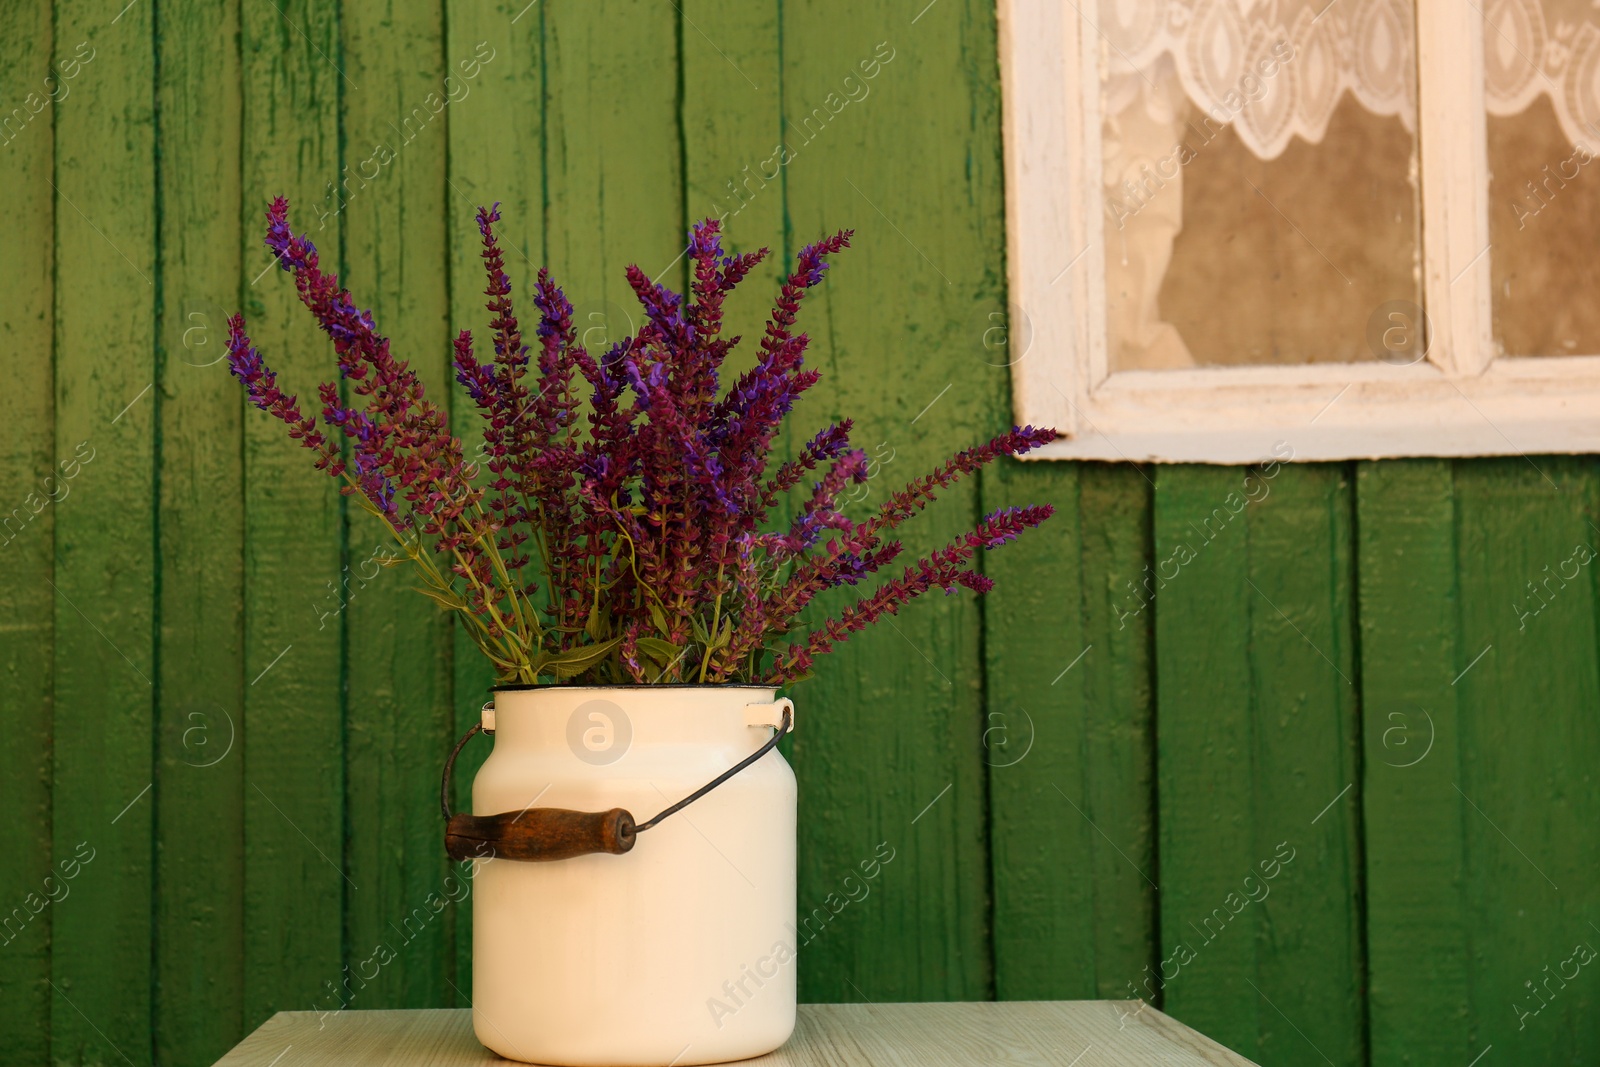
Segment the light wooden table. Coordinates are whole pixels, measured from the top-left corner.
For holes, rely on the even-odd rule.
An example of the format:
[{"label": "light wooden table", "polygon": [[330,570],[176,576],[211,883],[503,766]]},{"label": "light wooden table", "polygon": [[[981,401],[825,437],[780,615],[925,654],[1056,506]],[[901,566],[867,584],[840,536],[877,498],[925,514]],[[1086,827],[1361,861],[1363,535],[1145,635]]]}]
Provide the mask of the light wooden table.
[{"label": "light wooden table", "polygon": [[[801,1005],[796,1033],[781,1050],[747,1063],[776,1067],[1034,1067],[1255,1067],[1247,1060],[1150,1007],[1133,1001],[1032,1002]],[[479,1045],[472,1033],[469,1009],[394,1011],[349,1011],[323,1016],[313,1012],[279,1012],[220,1061],[216,1067],[474,1067],[507,1062]]]}]

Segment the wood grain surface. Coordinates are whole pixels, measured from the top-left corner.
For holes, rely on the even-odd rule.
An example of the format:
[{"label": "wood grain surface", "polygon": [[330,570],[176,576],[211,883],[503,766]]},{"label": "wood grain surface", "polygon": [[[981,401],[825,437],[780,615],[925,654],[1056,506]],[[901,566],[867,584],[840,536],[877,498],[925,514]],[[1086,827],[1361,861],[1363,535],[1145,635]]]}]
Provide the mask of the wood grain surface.
[{"label": "wood grain surface", "polygon": [[[738,1062],[774,1067],[1035,1067],[1252,1067],[1251,1062],[1139,1001],[1019,1002],[801,1005],[794,1035],[784,1047],[766,1056]],[[323,1016],[306,1011],[277,1014],[215,1065],[219,1067],[272,1067],[281,1061],[300,1067],[481,1067],[509,1062],[483,1048],[472,1034],[471,1011],[460,1009],[398,1011],[352,1011]],[[680,1064],[698,1064],[691,1047],[681,1055]]]},{"label": "wood grain surface", "polygon": [[1363,1056],[1359,900],[1358,805],[1353,798],[1357,735],[1353,619],[1350,601],[1350,485],[1340,466],[1276,466],[1254,469],[1165,467],[1155,477],[1155,553],[1165,586],[1157,589],[1157,648],[1189,651],[1158,660],[1161,858],[1164,1004],[1185,1020],[1268,1062],[1298,1063],[1304,1056],[1349,1063]]},{"label": "wood grain surface", "polygon": [[235,848],[218,854],[214,842],[244,837],[246,802],[239,713],[245,691],[245,467],[238,385],[227,370],[217,309],[238,305],[245,252],[240,218],[240,58],[236,51],[217,52],[212,42],[238,36],[238,4],[197,0],[173,5],[162,14],[191,31],[159,37],[158,105],[167,119],[158,124],[161,186],[157,378],[159,627],[155,777],[159,779],[155,864],[155,1060],[162,1063],[201,1062],[244,1026],[244,972],[233,964],[244,952],[245,856]]},{"label": "wood grain surface", "polygon": [[[0,478],[11,496],[0,510],[0,556],[7,569],[10,594],[0,598],[0,766],[0,805],[14,817],[0,821],[0,851],[9,858],[0,868],[0,890],[8,910],[21,901],[22,922],[13,911],[2,917],[5,963],[0,969],[0,1034],[13,1035],[3,1047],[7,1056],[39,1065],[49,1060],[51,1011],[57,998],[50,986],[52,916],[39,892],[54,875],[51,819],[52,797],[53,679],[57,593],[53,588],[55,507],[50,492],[69,500],[79,478],[65,480],[58,453],[54,432],[53,338],[55,194],[49,181],[54,166],[53,113],[48,108],[0,150],[0,185],[10,192],[10,238],[23,253],[0,258],[0,351],[31,354],[32,359],[5,365],[6,388],[0,390],[0,423],[12,431],[0,436]],[[15,32],[0,35],[0,91],[6,100],[22,97],[51,73],[52,12],[46,4],[15,11]]]},{"label": "wood grain surface", "polygon": [[1360,568],[1361,670],[1367,697],[1364,707],[1364,801],[1370,993],[1371,1064],[1387,1067],[1413,1063],[1419,1045],[1466,1064],[1485,1049],[1473,1039],[1468,1004],[1469,974],[1466,901],[1461,882],[1465,871],[1463,800],[1451,783],[1458,782],[1462,738],[1457,677],[1482,644],[1461,657],[1456,612],[1437,609],[1455,600],[1455,495],[1452,465],[1447,461],[1423,460],[1360,466],[1356,497],[1363,527]]},{"label": "wood grain surface", "polygon": [[[52,862],[58,870],[77,853],[93,857],[51,906],[51,1058],[59,1063],[118,1061],[118,1049],[133,1049],[147,1061],[152,1054],[156,805],[157,609],[159,582],[156,515],[162,390],[157,385],[157,218],[154,15],[150,5],[136,6],[114,24],[100,5],[72,0],[55,5],[55,60],[58,66],[83,43],[86,57],[65,101],[47,108],[54,117],[55,171],[36,173],[55,196],[58,288],[54,299],[54,461],[74,455],[82,442],[91,458],[54,509],[54,576],[40,575],[55,591]],[[39,117],[21,135],[35,139],[51,134]],[[50,891],[42,882],[29,892],[40,898]]]}]

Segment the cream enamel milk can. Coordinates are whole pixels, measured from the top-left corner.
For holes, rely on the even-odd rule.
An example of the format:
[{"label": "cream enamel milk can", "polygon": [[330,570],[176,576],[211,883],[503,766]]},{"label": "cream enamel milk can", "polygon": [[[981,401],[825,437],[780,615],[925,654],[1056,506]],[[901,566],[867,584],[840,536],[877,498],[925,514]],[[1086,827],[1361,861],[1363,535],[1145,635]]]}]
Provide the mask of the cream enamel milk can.
[{"label": "cream enamel milk can", "polygon": [[770,687],[722,685],[605,687],[531,686],[497,688],[480,728],[493,736],[493,750],[472,782],[472,815],[448,812],[449,761],[443,793],[449,853],[474,862],[472,1020],[483,1045],[507,1058],[554,1065],[683,1065],[712,1063],[761,1055],[782,1045],[794,1029],[796,1001],[796,780],[775,744],[792,726],[793,704]]}]

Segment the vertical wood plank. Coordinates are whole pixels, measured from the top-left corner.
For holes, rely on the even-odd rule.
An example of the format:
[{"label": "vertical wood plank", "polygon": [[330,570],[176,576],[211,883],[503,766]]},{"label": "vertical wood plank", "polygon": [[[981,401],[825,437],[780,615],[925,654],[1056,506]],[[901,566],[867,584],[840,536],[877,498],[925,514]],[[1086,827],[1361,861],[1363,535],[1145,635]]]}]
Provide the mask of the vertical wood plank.
[{"label": "vertical wood plank", "polygon": [[1463,663],[1457,641],[1458,609],[1453,466],[1448,460],[1360,463],[1357,475],[1362,702],[1364,727],[1363,794],[1367,896],[1370,1056],[1373,1067],[1394,1067],[1421,1062],[1420,1054],[1466,1064],[1483,1049],[1472,1041],[1468,1005],[1469,944],[1462,886],[1464,857],[1462,798],[1457,792],[1462,735],[1455,679]]},{"label": "vertical wood plank", "polygon": [[[367,514],[350,508],[345,565],[352,578],[344,615],[348,656],[346,853],[351,884],[346,900],[347,965],[354,973],[353,1007],[429,1007],[454,1002],[454,916],[428,907],[429,894],[441,894],[447,870],[434,782],[453,737],[451,621],[391,570],[360,587],[360,564],[376,550],[395,551],[392,536]],[[447,400],[449,345],[446,174],[448,90],[444,83],[443,13],[438,4],[351,5],[342,10],[343,59],[352,83],[344,94],[344,204],[345,282],[439,402]],[[386,947],[394,962],[380,965]]]},{"label": "vertical wood plank", "polygon": [[52,67],[53,18],[50,5],[40,4],[15,13],[11,32],[0,37],[0,99],[25,102],[27,122],[0,126],[0,186],[9,192],[11,254],[0,258],[0,351],[7,385],[0,392],[0,423],[8,428],[0,448],[0,483],[8,487],[0,516],[0,559],[7,572],[6,592],[0,596],[0,718],[7,726],[0,744],[0,805],[11,815],[0,828],[0,909],[0,1059],[23,1064],[48,1061],[52,1004],[49,947],[55,900],[69,901],[74,882],[52,867],[50,774],[52,734],[53,608],[53,539],[57,507],[68,506],[86,471],[71,453],[58,457],[54,429],[52,304],[54,289],[53,129],[58,102],[70,99],[74,81]]},{"label": "vertical wood plank", "polygon": [[52,1059],[59,1063],[152,1061],[150,973],[153,791],[154,613],[157,585],[154,527],[156,433],[161,398],[154,381],[156,266],[153,29],[149,4],[116,15],[99,5],[66,0],[57,5],[56,62],[76,57],[84,64],[70,98],[56,109],[57,277],[70,280],[56,299],[55,454],[73,455],[82,441],[91,458],[70,501],[56,514],[53,847],[56,863],[93,856],[74,883],[74,893],[52,916]]},{"label": "vertical wood plank", "polygon": [[1101,465],[1013,464],[985,478],[985,507],[1051,501],[1059,511],[1045,528],[987,562],[986,570],[999,583],[985,602],[985,648],[988,685],[985,756],[990,766],[990,830],[994,858],[996,994],[1004,1000],[1152,996],[1141,987],[1156,948],[1152,701],[1149,652],[1154,603],[1142,587],[1149,558],[1149,485],[1139,468]]},{"label": "vertical wood plank", "polygon": [[[745,280],[726,305],[727,329],[747,339],[728,360],[728,374],[735,374],[753,361],[762,326],[778,287],[788,271],[785,225],[784,174],[774,157],[783,133],[781,31],[779,5],[771,0],[752,3],[739,0],[687,0],[681,6],[685,209],[684,228],[710,217],[721,221],[725,248],[741,253],[765,246],[772,251],[761,267]],[[802,435],[818,417],[803,405],[796,416]]]},{"label": "vertical wood plank", "polygon": [[1237,516],[1219,524],[1212,515],[1240,485],[1237,469],[1175,466],[1156,469],[1153,524],[1157,582],[1156,615],[1161,960],[1158,966],[1164,1011],[1249,1057],[1255,1051],[1265,1006],[1247,985],[1257,977],[1255,913],[1212,924],[1210,939],[1200,925],[1228,898],[1267,856],[1258,856],[1253,807],[1255,739],[1251,682],[1250,620],[1259,598],[1249,587],[1248,522]]},{"label": "vertical wood plank", "polygon": [[[1237,991],[1262,1000],[1255,1054],[1265,1063],[1296,1063],[1326,1059],[1338,1064],[1361,1064],[1365,1057],[1359,827],[1358,736],[1353,591],[1351,485],[1346,464],[1322,464],[1233,471],[1237,490],[1246,502],[1249,543],[1249,623],[1254,711],[1252,884],[1263,886],[1263,900],[1248,903],[1257,938],[1255,988]],[[1266,881],[1259,864],[1270,857],[1285,863],[1278,877]],[[1233,889],[1249,901],[1249,889],[1236,874]]]},{"label": "vertical wood plank", "polygon": [[1363,971],[1360,943],[1356,709],[1350,543],[1350,491],[1343,466],[1163,469],[1158,476],[1156,534],[1161,768],[1162,971],[1166,1009],[1230,1047],[1267,1062],[1361,1063],[1365,1050],[1359,994]]},{"label": "vertical wood plank", "polygon": [[[344,761],[342,618],[336,594],[342,567],[343,525],[337,483],[312,468],[310,453],[285,436],[282,425],[249,407],[244,418],[246,589],[243,749],[245,764],[244,1025],[253,1028],[278,1010],[336,1010],[342,999],[344,869]],[[274,7],[246,4],[241,9],[243,98],[240,286],[252,336],[285,390],[316,410],[316,384],[337,376],[330,344],[301,305],[290,278],[277,268],[263,242],[266,206],[274,195],[288,195],[299,229],[312,235],[330,269],[337,266],[342,223],[332,185],[339,177],[338,100],[349,87],[340,72],[338,8],[307,0],[291,0]],[[225,321],[209,319],[208,344],[221,346],[227,337]]]},{"label": "vertical wood plank", "polygon": [[[1095,966],[1092,996],[1119,999],[1149,995],[1141,986],[1157,950],[1157,871],[1155,808],[1155,705],[1151,654],[1155,618],[1152,595],[1145,584],[1152,565],[1150,532],[1152,481],[1147,473],[1131,465],[1083,464],[1079,476],[1080,570],[1082,575],[1083,649],[1072,654],[1083,657],[1057,685],[1079,672],[1085,714],[1086,813],[1098,829],[1091,840],[1095,897],[1093,922]],[[1059,877],[1073,877],[1077,863],[1062,871]]]},{"label": "vertical wood plank", "polygon": [[677,14],[671,7],[608,0],[579,7],[557,5],[543,9],[546,92],[545,164],[548,177],[546,248],[550,270],[572,301],[585,345],[597,351],[634,331],[642,319],[623,272],[635,262],[652,278],[680,288],[685,277],[682,186],[679,117]]},{"label": "vertical wood plank", "polygon": [[1095,986],[1096,879],[1085,876],[1085,859],[1095,852],[1094,806],[1087,797],[1083,676],[1068,668],[1084,648],[1081,578],[1080,466],[1009,463],[987,473],[983,483],[985,509],[1040,503],[1054,504],[1057,513],[1041,528],[986,562],[984,571],[998,583],[983,601],[986,694],[982,753],[988,768],[989,832],[992,855],[995,992],[999,999],[1054,999],[1092,997]]},{"label": "vertical wood plank", "polygon": [[[978,322],[1002,302],[1000,260],[1003,244],[993,8],[980,3],[943,3],[915,23],[916,11],[813,2],[784,5],[782,26],[787,198],[791,249],[843,226],[856,229],[855,244],[812,298],[804,326],[818,342],[809,360],[825,374],[806,407],[820,418],[853,416],[859,443],[895,457],[882,467],[869,501],[1009,423],[1004,369],[985,362]],[[810,711],[794,745],[802,795],[800,899],[804,908],[838,892],[844,870],[884,842],[897,851],[870,898],[845,910],[801,950],[802,1000],[981,999],[992,995],[985,775],[980,750],[983,708],[980,615],[972,599],[958,596],[919,601],[831,655],[795,698]],[[978,518],[978,486],[957,487],[906,530],[908,552],[938,546]],[[837,596],[817,605],[814,620],[850,599]],[[863,84],[863,63],[877,73]]]},{"label": "vertical wood plank", "polygon": [[[451,330],[472,329],[481,360],[491,353],[480,235],[474,218],[477,207],[500,203],[502,218],[497,230],[507,258],[518,312],[530,337],[537,313],[532,300],[533,281],[544,254],[542,11],[523,0],[492,5],[447,4],[446,71],[453,95],[448,127],[448,192]],[[458,623],[454,629],[454,732],[463,734],[476,720],[494,677],[494,670]],[[454,909],[456,966],[453,992],[459,1007],[469,1005],[471,992],[471,907],[464,902]],[[462,387],[451,383],[452,424],[469,454],[481,464],[484,421]],[[469,806],[471,781],[491,747],[481,741],[463,753],[456,766],[456,807]]]},{"label": "vertical wood plank", "polygon": [[155,902],[155,1058],[162,1063],[210,1063],[243,1037],[244,939],[243,918],[244,824],[242,720],[243,700],[243,475],[240,389],[221,360],[222,340],[208,323],[218,308],[235,305],[240,287],[240,96],[236,4],[179,2],[159,12],[160,306],[158,329],[160,567]]},{"label": "vertical wood plank", "polygon": [[1600,760],[1600,678],[1597,674],[1594,570],[1600,535],[1595,528],[1596,484],[1591,459],[1540,456],[1459,464],[1455,475],[1460,611],[1456,689],[1462,727],[1462,758],[1457,785],[1467,861],[1465,892],[1470,951],[1469,1010],[1475,1043],[1522,1063],[1587,1062],[1600,1057],[1600,1031],[1592,1024],[1600,1004],[1600,986],[1589,973],[1600,939],[1595,923],[1600,897],[1592,873],[1600,867],[1600,802],[1593,769]]}]

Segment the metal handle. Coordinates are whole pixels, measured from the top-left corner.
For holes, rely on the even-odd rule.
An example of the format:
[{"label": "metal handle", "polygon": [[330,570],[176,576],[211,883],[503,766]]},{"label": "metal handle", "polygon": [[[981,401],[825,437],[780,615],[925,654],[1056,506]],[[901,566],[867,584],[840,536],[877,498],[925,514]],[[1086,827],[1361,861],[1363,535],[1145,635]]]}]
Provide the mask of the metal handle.
[{"label": "metal handle", "polygon": [[[630,812],[617,807],[604,812],[583,812],[554,808],[532,808],[486,816],[449,812],[449,793],[455,761],[467,742],[477,733],[493,734],[492,728],[485,729],[484,720],[492,722],[492,702],[484,707],[484,716],[461,737],[445,762],[441,785],[441,809],[446,821],[445,844],[447,854],[454,860],[501,858],[528,861],[553,861],[594,853],[624,854],[633,848],[637,835],[699,799],[766,755],[793,729],[793,703],[785,697],[773,703],[746,705],[747,725],[777,727],[772,737],[753,753],[683,799],[644,822],[636,824]],[[769,717],[779,718],[777,724],[764,721]]]}]

